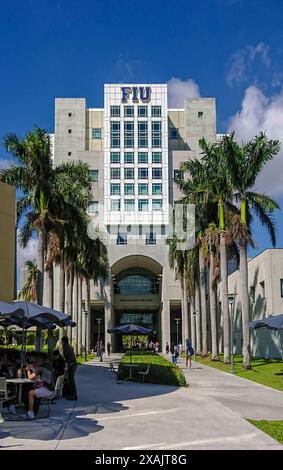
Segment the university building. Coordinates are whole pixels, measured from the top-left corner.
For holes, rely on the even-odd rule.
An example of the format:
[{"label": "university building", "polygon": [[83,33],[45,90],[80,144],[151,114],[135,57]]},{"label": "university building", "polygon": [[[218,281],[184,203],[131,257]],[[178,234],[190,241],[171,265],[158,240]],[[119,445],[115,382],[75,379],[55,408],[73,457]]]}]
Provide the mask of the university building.
[{"label": "university building", "polygon": [[[70,160],[81,160],[88,163],[91,170],[93,199],[88,211],[94,225],[98,225],[103,239],[107,246],[111,273],[106,283],[91,287],[91,313],[88,317],[87,343],[89,347],[95,344],[99,335],[105,343],[110,339],[114,351],[121,349],[121,339],[110,337],[107,328],[129,322],[137,323],[156,330],[163,352],[166,344],[182,339],[183,344],[191,331],[187,318],[182,318],[182,295],[180,282],[169,268],[166,239],[170,230],[170,215],[173,202],[181,197],[173,179],[181,176],[179,166],[182,161],[199,156],[199,139],[203,137],[211,142],[217,141],[215,98],[185,99],[182,109],[167,108],[167,84],[104,84],[104,108],[88,108],[85,98],[56,98],[55,105],[54,165]],[[58,292],[55,271],[55,289],[54,308],[58,307]],[[84,305],[79,307],[82,315]]]},{"label": "university building", "polygon": [[0,301],[12,302],[16,296],[16,218],[16,193],[15,188],[0,181]]}]

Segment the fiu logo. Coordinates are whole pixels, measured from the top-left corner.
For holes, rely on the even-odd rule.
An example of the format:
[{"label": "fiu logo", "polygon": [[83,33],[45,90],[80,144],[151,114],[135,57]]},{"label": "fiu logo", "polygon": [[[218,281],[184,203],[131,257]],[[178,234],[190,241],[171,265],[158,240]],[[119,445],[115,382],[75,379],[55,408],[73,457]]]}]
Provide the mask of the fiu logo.
[{"label": "fiu logo", "polygon": [[140,101],[139,100],[144,103],[148,103],[150,101],[151,95],[151,88],[147,86],[145,87],[139,87],[133,86],[135,87],[121,87],[122,95],[122,103],[127,103],[131,95],[132,97],[132,101],[133,103],[137,103]]}]

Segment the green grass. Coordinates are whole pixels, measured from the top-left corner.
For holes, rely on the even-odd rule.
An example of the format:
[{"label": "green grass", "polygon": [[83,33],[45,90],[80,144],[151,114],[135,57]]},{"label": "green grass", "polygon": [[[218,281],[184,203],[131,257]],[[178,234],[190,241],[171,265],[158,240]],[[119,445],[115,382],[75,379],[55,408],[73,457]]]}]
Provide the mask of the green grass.
[{"label": "green grass", "polygon": [[[138,374],[138,370],[145,370],[148,364],[150,364],[150,368],[148,376],[146,376],[146,381],[150,383],[159,384],[178,386],[187,386],[186,380],[182,370],[180,368],[154,352],[144,351],[133,351],[132,358],[132,363],[141,364],[141,368],[133,368],[132,371],[133,380],[142,381]],[[122,379],[129,375],[129,368],[123,368],[123,364],[130,364],[130,354],[128,351],[122,358],[119,367],[119,375]]]},{"label": "green grass", "polygon": [[263,431],[279,442],[279,443],[283,444],[283,420],[277,421],[267,421],[263,420],[259,421],[248,419],[249,422]]},{"label": "green grass", "polygon": [[80,355],[76,357],[76,361],[78,365],[80,365],[88,361],[97,357],[96,354],[87,354],[87,359],[85,359],[85,355],[83,354],[84,355]]},{"label": "green grass", "polygon": [[[242,367],[242,355],[234,355],[234,365],[235,375],[245,378],[263,385],[265,385],[278,390],[283,391],[283,363],[281,359],[273,359],[255,358],[251,360],[252,370],[244,370]],[[223,355],[220,354],[220,362],[211,361],[210,358],[203,358],[199,356],[196,356],[196,361],[226,372],[230,372],[230,364],[223,364]]]}]

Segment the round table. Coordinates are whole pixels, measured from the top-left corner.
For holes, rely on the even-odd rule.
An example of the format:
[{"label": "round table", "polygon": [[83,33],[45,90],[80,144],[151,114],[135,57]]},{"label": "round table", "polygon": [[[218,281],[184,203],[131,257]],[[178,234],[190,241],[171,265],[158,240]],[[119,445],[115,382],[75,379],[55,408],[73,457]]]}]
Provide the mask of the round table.
[{"label": "round table", "polygon": [[6,382],[16,384],[18,387],[18,403],[21,405],[23,405],[22,400],[22,385],[25,384],[31,384],[35,383],[35,380],[33,380],[25,378],[13,378],[9,379],[6,379]]},{"label": "round table", "polygon": [[132,380],[132,368],[135,367],[140,367],[140,364],[122,364],[123,367],[128,367],[130,368],[129,377],[125,380]]}]

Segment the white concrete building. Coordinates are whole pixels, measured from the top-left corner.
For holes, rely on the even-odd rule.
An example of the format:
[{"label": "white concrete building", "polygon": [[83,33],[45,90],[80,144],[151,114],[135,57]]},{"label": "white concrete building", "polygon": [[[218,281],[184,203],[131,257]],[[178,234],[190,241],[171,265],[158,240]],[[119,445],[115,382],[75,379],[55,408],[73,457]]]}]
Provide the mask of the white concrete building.
[{"label": "white concrete building", "polygon": [[[276,249],[267,249],[255,257],[248,261],[248,275],[250,298],[250,319],[255,320],[273,315],[283,314],[283,248]],[[251,338],[250,343],[252,356],[257,357],[283,357],[283,331],[274,331],[266,329],[260,329],[256,330],[251,330]],[[239,269],[229,276],[228,281],[229,293],[237,292],[234,311],[234,349],[235,353],[241,354],[243,341],[241,317],[240,278]]]},{"label": "white concrete building", "polygon": [[[141,324],[155,329],[163,351],[167,342],[176,342],[177,336],[184,342],[189,333],[188,319],[182,318],[182,298],[180,284],[168,266],[166,240],[170,227],[170,207],[180,195],[173,181],[175,177],[181,177],[179,166],[181,162],[199,155],[199,138],[204,137],[211,142],[217,141],[215,98],[185,99],[183,109],[169,109],[167,102],[167,84],[105,84],[104,89],[104,108],[88,108],[84,98],[56,98],[55,106],[54,161],[56,165],[65,161],[79,159],[88,163],[91,169],[93,184],[92,191],[93,199],[88,212],[98,223],[108,250],[111,273],[107,284],[91,287],[91,314],[88,320],[88,346],[95,345],[99,333],[105,343],[110,339],[107,328],[130,322]],[[55,272],[55,292],[54,307],[58,306],[57,281]],[[120,349],[119,338],[112,350]]]}]

